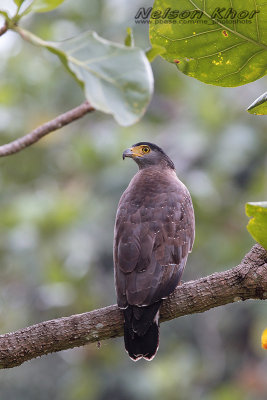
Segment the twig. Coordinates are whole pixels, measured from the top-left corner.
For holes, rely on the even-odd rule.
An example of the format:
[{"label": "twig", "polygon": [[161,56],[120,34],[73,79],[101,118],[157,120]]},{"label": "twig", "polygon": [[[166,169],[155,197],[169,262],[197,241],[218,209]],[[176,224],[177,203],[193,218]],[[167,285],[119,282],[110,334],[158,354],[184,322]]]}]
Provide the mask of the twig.
[{"label": "twig", "polygon": [[1,36],[8,30],[8,26],[6,22],[4,25],[4,27],[3,25],[0,29],[0,36]]},{"label": "twig", "polygon": [[33,144],[40,140],[44,136],[64,126],[69,124],[74,121],[82,117],[88,113],[95,110],[87,100],[79,106],[65,113],[58,116],[54,119],[38,127],[28,134],[7,144],[0,146],[0,157],[7,156],[16,153]]},{"label": "twig", "polygon": [[[40,323],[12,333],[8,333],[0,336],[0,368],[10,368],[20,365],[26,361],[49,353],[84,345],[90,343],[123,335],[123,320],[121,312],[115,304],[104,308],[84,313]],[[184,315],[203,312],[212,308],[241,300],[254,299],[267,299],[267,252],[259,245],[255,245],[238,266],[230,270],[218,273],[193,281],[188,282],[178,287],[170,297],[165,300],[161,309],[160,321],[164,322]]]}]

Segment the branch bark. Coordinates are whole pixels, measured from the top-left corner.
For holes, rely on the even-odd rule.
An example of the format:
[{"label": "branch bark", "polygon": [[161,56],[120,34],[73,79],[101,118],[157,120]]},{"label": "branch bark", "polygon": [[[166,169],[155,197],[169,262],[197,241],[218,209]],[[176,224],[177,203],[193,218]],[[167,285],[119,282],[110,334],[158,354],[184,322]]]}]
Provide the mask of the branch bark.
[{"label": "branch bark", "polygon": [[88,101],[86,101],[77,107],[70,110],[69,111],[58,116],[54,119],[38,127],[28,134],[7,144],[0,146],[0,157],[2,157],[16,153],[33,144],[40,140],[44,136],[67,125],[76,120],[82,117],[88,113],[95,110]]},{"label": "branch bark", "polygon": [[[19,365],[28,360],[47,354],[119,336],[123,334],[123,319],[121,311],[115,304],[104,308],[85,313],[43,322],[12,333],[8,333],[0,336],[0,368],[11,368]],[[165,300],[161,308],[160,321],[164,322],[184,315],[203,312],[212,308],[242,300],[253,299],[267,300],[267,252],[258,244],[252,248],[239,265],[229,270],[213,274],[196,280],[185,283],[178,287],[170,297]]]},{"label": "branch bark", "polygon": [[0,29],[0,36],[1,36],[5,33],[7,32],[8,28],[8,26],[6,22]]}]

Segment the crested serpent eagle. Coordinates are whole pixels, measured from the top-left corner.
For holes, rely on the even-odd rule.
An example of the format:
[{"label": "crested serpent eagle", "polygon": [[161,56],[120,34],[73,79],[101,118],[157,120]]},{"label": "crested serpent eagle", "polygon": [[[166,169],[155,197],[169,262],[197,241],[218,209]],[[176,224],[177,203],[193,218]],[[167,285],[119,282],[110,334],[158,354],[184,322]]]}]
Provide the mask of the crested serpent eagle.
[{"label": "crested serpent eagle", "polygon": [[173,163],[160,147],[148,142],[139,142],[123,152],[123,158],[130,157],[137,163],[139,170],[132,179],[128,187],[122,195],[118,207],[114,231],[114,256],[115,278],[118,305],[124,312],[124,338],[126,350],[131,358],[136,361],[141,358],[151,360],[156,354],[159,343],[159,310],[163,299],[169,296],[179,284],[188,256],[193,246],[195,229],[194,212],[190,195],[186,187],[177,177]]}]

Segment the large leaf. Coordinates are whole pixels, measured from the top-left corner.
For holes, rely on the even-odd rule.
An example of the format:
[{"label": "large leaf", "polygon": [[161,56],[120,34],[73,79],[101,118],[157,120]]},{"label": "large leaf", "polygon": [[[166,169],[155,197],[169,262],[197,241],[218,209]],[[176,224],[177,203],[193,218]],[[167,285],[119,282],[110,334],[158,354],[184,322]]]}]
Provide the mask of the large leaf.
[{"label": "large leaf", "polygon": [[146,51],[146,55],[149,61],[149,62],[153,62],[156,57],[163,54],[165,52],[165,48],[161,46],[155,45]]},{"label": "large leaf", "polygon": [[84,88],[86,97],[95,108],[104,112],[112,114],[119,124],[126,126],[133,124],[143,115],[150,100],[153,90],[153,76],[151,68],[144,52],[140,48],[126,46],[111,42],[100,37],[94,32],[87,32],[77,37],[58,43],[46,42],[42,41],[41,44],[49,50],[58,55],[63,63],[75,78]]},{"label": "large leaf", "polygon": [[267,92],[265,92],[265,93],[255,100],[247,109],[248,112],[252,114],[261,115],[267,115]]},{"label": "large leaf", "polygon": [[[43,12],[47,12],[52,10],[56,8],[64,2],[66,0],[33,0],[33,1],[29,7],[23,12],[23,15],[27,14],[30,12],[39,12],[39,13]],[[14,0],[17,2],[19,2],[19,0]],[[24,0],[20,2],[22,3]]]},{"label": "large leaf", "polygon": [[249,221],[247,228],[252,237],[266,249],[267,249],[267,202],[251,202],[246,204],[246,212],[249,217],[253,217]]},{"label": "large leaf", "polygon": [[[242,2],[223,0],[219,2],[215,0],[169,0],[155,0],[150,19],[150,38],[152,45],[159,45],[165,47],[167,51],[161,56],[168,61],[176,64],[180,71],[203,82],[220,86],[237,86],[251,82],[265,75],[267,70],[267,0],[249,0]],[[174,18],[174,11],[178,15]]]}]

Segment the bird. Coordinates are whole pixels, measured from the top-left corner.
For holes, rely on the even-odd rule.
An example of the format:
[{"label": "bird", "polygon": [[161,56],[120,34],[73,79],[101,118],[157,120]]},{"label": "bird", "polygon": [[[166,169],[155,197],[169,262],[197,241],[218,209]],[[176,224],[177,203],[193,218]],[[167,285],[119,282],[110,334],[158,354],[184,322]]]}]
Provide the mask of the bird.
[{"label": "bird", "polygon": [[179,285],[187,261],[188,253],[192,250],[195,234],[195,224],[194,211],[190,194],[187,188],[177,177],[174,164],[161,148],[155,144],[148,142],[138,142],[123,152],[123,159],[130,157],[137,163],[139,169],[120,198],[116,215],[114,230],[114,242],[113,251],[115,284],[118,307],[123,310],[124,320],[124,340],[125,348],[130,358],[135,361],[141,359],[152,360],[156,354],[159,346],[159,313],[162,303],[175,289]]}]

